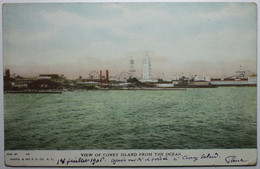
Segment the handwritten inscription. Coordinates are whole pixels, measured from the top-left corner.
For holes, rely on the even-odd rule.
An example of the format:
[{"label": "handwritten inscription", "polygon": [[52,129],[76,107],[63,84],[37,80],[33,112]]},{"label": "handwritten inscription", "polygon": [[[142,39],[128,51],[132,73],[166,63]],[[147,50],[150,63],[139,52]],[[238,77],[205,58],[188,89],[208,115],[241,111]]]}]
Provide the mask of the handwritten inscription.
[{"label": "handwritten inscription", "polygon": [[249,157],[246,157],[240,153],[228,154],[215,151],[207,152],[203,151],[195,153],[191,153],[186,151],[176,152],[172,151],[166,151],[162,152],[158,151],[154,152],[116,152],[110,151],[112,152],[103,152],[93,153],[83,152],[76,154],[72,156],[65,155],[58,158],[54,158],[50,156],[39,157],[26,152],[18,154],[14,152],[10,152],[6,153],[6,157],[8,157],[10,161],[15,161],[20,163],[27,162],[35,163],[40,162],[53,162],[52,164],[56,165],[65,166],[128,166],[132,166],[145,165],[149,166],[154,165],[161,165],[165,164],[174,166],[175,164],[200,165],[216,165],[220,164],[235,165],[247,165],[248,161],[253,159]]},{"label": "handwritten inscription", "polygon": [[246,162],[249,160],[245,160],[241,158],[237,158],[236,156],[229,156],[225,158],[226,163],[235,163],[242,162]]},{"label": "handwritten inscription", "polygon": [[191,156],[185,155],[181,158],[184,160],[191,160],[195,162],[198,160],[198,157],[194,156]]},{"label": "handwritten inscription", "polygon": [[[127,162],[133,163],[146,162],[151,162],[158,161],[156,162],[163,161],[188,161],[197,162],[201,160],[211,160],[215,159],[220,158],[219,154],[217,153],[204,153],[200,155],[196,156],[187,155],[183,155],[180,153],[167,153],[167,156],[163,156],[162,157],[163,153],[159,153],[155,154],[154,155],[158,155],[160,154],[161,156],[155,157],[152,155],[154,154],[150,153],[139,153],[141,154],[133,153],[106,153],[102,154],[103,156],[99,158],[93,158],[94,154],[85,154],[81,153],[82,157],[73,159],[68,159],[62,158],[57,161],[57,165],[61,164],[66,165],[68,165],[78,163],[89,163],[93,165],[106,161],[106,158],[112,157],[114,157],[108,161],[113,164],[113,165],[126,163]],[[242,158],[237,158],[234,154],[233,156],[229,156],[225,158],[225,162],[229,164],[232,163],[246,162],[249,160],[245,160]],[[84,157],[91,157],[89,158],[82,158]]]},{"label": "handwritten inscription", "polygon": [[70,159],[72,158],[66,159],[67,158],[62,158],[57,161],[57,165],[62,164],[68,165],[72,163],[72,164],[75,163],[73,164],[78,163],[89,163],[93,165],[98,164],[96,163],[100,163],[104,161],[105,157],[97,158],[83,158],[79,157],[81,158]]},{"label": "handwritten inscription", "polygon": [[207,154],[203,154],[201,155],[201,159],[214,159],[219,158],[218,153],[213,154],[213,155],[209,153]]},{"label": "handwritten inscription", "polygon": [[[118,164],[122,164],[128,162],[132,163],[147,162],[151,162],[158,161],[156,162],[163,161],[191,161],[196,162],[200,160],[215,159],[220,157],[217,152],[213,154],[209,153],[204,153],[198,156],[184,155],[180,153],[170,152],[166,153],[136,153],[105,153],[96,155],[89,153],[81,153],[81,157],[80,158],[70,159],[62,158],[57,161],[57,165],[61,164],[62,165],[67,165],[79,163],[89,163],[93,165],[107,161],[106,158],[110,160],[107,160],[114,165]],[[232,159],[227,158],[226,160],[229,160],[229,162],[233,162],[237,159],[231,158]],[[102,156],[98,158],[94,158],[94,156]]]},{"label": "handwritten inscription", "polygon": [[127,161],[126,158],[124,158],[118,159],[112,158],[111,163],[115,165],[115,164],[125,162]]},{"label": "handwritten inscription", "polygon": [[150,157],[142,158],[138,157],[140,158],[127,158],[129,159],[123,158],[120,159],[114,158],[111,160],[111,163],[115,165],[115,164],[125,162],[141,162],[146,161],[144,162],[151,161],[166,161],[169,159],[166,157]]}]

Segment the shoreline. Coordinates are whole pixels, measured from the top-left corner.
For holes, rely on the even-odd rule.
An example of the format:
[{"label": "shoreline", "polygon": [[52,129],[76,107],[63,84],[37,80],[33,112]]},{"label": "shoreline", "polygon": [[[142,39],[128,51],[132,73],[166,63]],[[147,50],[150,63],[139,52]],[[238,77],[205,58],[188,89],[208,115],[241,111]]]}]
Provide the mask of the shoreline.
[{"label": "shoreline", "polygon": [[64,92],[69,91],[69,92],[85,90],[88,91],[93,91],[91,90],[98,91],[106,91],[115,90],[128,91],[132,91],[136,90],[141,91],[139,90],[152,91],[185,91],[188,89],[202,89],[206,88],[206,89],[210,88],[215,89],[213,88],[226,87],[257,87],[257,85],[246,85],[226,86],[221,85],[221,86],[202,87],[196,87],[192,86],[188,87],[184,87],[166,88],[106,88],[88,89],[78,89],[66,90],[68,89],[62,90],[56,90],[50,91],[38,90],[40,91],[34,90],[33,91],[27,90],[10,90],[4,91],[4,93],[15,94],[61,94]]}]

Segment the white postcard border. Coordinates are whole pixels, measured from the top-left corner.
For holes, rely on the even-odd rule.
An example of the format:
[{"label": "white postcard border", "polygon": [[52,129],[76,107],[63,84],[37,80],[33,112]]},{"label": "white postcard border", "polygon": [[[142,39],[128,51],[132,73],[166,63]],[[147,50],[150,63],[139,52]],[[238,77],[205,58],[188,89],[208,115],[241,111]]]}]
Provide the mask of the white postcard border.
[{"label": "white postcard border", "polygon": [[170,150],[71,150],[55,150],[43,151],[35,150],[37,151],[14,150],[5,152],[5,161],[7,166],[56,166],[63,167],[67,166],[71,167],[80,166],[112,166],[116,167],[121,166],[220,166],[256,165],[257,155],[257,149],[208,149],[178,150],[174,150],[168,149]]}]

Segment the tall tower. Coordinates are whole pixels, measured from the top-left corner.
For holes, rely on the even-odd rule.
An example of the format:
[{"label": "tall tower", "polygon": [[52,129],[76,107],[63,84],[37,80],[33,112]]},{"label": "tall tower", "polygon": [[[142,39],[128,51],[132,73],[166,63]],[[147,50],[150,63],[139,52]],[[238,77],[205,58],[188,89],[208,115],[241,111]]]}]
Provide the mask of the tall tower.
[{"label": "tall tower", "polygon": [[143,66],[143,80],[150,80],[151,78],[151,65],[149,56],[147,50],[146,53]]},{"label": "tall tower", "polygon": [[136,77],[135,72],[136,74],[135,66],[135,62],[133,58],[132,57],[131,55],[130,62],[130,68],[129,73],[130,71],[130,76],[131,78],[135,78]]}]

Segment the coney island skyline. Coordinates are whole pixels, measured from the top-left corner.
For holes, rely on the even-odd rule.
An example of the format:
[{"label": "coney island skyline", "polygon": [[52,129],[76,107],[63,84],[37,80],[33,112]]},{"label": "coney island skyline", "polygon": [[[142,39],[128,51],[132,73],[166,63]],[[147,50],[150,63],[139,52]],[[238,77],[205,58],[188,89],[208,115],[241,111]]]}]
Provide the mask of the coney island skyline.
[{"label": "coney island skyline", "polygon": [[6,4],[3,9],[3,35],[4,69],[9,69],[15,74],[23,76],[36,76],[43,73],[52,73],[63,74],[67,77],[74,78],[81,76],[87,78],[89,73],[94,70],[110,70],[112,76],[117,76],[123,71],[130,71],[130,58],[134,58],[136,73],[140,78],[143,71],[143,63],[146,51],[148,51],[152,67],[151,72],[151,78],[165,77],[171,78],[179,74],[215,77],[226,77],[232,75],[241,68],[246,71],[248,75],[256,74],[257,44],[257,9],[254,3],[91,3],[69,4],[56,3],[58,4]]}]

